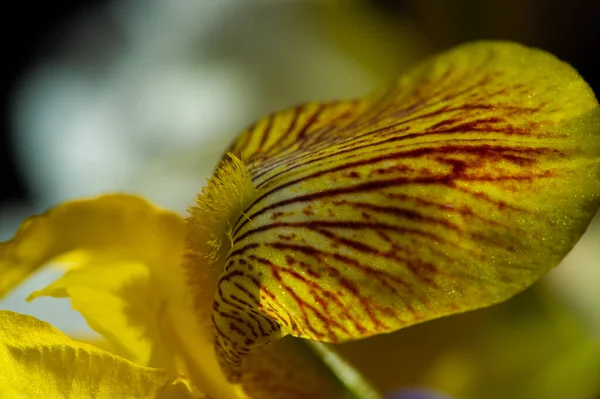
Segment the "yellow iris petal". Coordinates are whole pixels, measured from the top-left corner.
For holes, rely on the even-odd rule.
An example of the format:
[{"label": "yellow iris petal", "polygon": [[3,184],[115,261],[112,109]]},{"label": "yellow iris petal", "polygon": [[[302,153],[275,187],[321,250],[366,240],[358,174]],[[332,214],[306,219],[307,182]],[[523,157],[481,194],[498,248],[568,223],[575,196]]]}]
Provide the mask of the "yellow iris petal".
[{"label": "yellow iris petal", "polygon": [[185,249],[185,223],[177,214],[159,209],[137,197],[125,195],[107,195],[98,198],[67,202],[25,222],[13,240],[0,245],[0,292],[4,294],[35,270],[54,259],[66,260],[75,265],[53,284],[31,295],[30,299],[45,295],[70,298],[73,308],[81,313],[92,328],[104,336],[121,355],[139,364],[165,369],[171,376],[186,375],[211,396],[222,398],[236,398],[235,392],[219,370],[212,343],[212,332],[209,318],[202,324],[193,311],[191,294],[187,287],[185,274],[180,265]]},{"label": "yellow iris petal", "polygon": [[0,397],[5,398],[99,398],[113,399],[124,398],[200,398],[205,397],[195,390],[185,378],[168,376],[164,371],[140,366],[90,345],[74,341],[65,336],[48,324],[31,317],[7,311],[0,311]]},{"label": "yellow iris petal", "polygon": [[[312,103],[270,115],[243,133],[230,149],[233,156],[244,160],[255,190],[250,202],[246,197],[228,222],[231,241],[215,295],[214,327],[217,353],[231,381],[239,380],[242,360],[252,348],[287,334],[327,342],[340,342],[388,332],[426,320],[495,304],[526,288],[561,260],[585,229],[600,201],[600,110],[592,91],[571,67],[546,53],[515,44],[482,42],[462,46],[425,62],[397,81],[386,93],[354,101]],[[227,159],[219,170],[232,169]]]},{"label": "yellow iris petal", "polygon": [[78,265],[76,269],[67,271],[62,277],[47,287],[31,294],[28,301],[44,295],[60,298],[70,298],[73,309],[79,311],[93,329],[102,335],[114,346],[118,353],[139,364],[175,370],[172,357],[164,352],[168,349],[163,345],[154,345],[165,340],[163,336],[166,303],[163,295],[155,295],[156,292],[146,288],[159,285],[154,282],[147,266],[141,263],[112,261],[107,263]]},{"label": "yellow iris petal", "polygon": [[[90,259],[93,255],[109,259],[134,260],[153,265],[172,264],[179,261],[182,251],[181,245],[184,229],[182,222],[176,214],[159,210],[151,206],[140,198],[124,195],[108,195],[92,200],[71,201],[52,208],[49,212],[26,220],[13,239],[0,245],[0,297],[2,297],[31,274],[51,260],[67,254],[76,263]],[[78,251],[75,255],[71,251]]]}]

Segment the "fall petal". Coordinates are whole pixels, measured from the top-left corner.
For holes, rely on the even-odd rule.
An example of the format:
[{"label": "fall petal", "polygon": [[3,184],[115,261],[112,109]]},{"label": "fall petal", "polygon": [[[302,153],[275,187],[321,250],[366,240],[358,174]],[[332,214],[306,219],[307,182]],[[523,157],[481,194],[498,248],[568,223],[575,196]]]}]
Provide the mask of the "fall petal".
[{"label": "fall petal", "polygon": [[[510,43],[482,42],[462,46],[420,64],[384,93],[353,101],[308,104],[271,115],[244,132],[230,149],[232,156],[244,160],[253,185],[235,209],[226,212],[230,242],[215,297],[214,325],[217,351],[230,380],[239,380],[242,360],[252,348],[287,334],[327,342],[340,342],[392,331],[423,321],[499,303],[524,289],[557,264],[583,233],[600,201],[600,110],[592,91],[571,67],[545,52]],[[226,159],[219,170],[232,169]]]}]

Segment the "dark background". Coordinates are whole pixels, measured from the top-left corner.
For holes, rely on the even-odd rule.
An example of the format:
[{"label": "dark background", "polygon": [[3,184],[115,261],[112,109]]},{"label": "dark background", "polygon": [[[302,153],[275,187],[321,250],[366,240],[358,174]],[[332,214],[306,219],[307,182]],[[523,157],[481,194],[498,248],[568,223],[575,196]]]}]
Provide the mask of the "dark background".
[{"label": "dark background", "polygon": [[[477,39],[490,38],[513,40],[545,49],[573,65],[592,87],[597,95],[600,91],[600,1],[590,0],[492,0],[488,1],[474,0],[373,0],[368,4],[385,19],[408,17],[415,21],[433,48],[444,49],[461,42]],[[10,98],[25,73],[38,62],[53,54],[55,45],[68,33],[66,28],[71,20],[87,8],[101,6],[104,1],[58,0],[51,2],[10,2],[10,8],[5,8],[3,28],[4,43],[0,92],[2,115],[0,137],[0,207],[12,203],[28,203],[31,199],[31,193],[15,158],[13,147],[13,134],[10,121]]]},{"label": "dark background", "polygon": [[26,203],[30,201],[31,193],[15,158],[13,146],[14,134],[11,124],[11,97],[26,72],[45,57],[53,53],[52,44],[60,40],[61,36],[66,34],[65,30],[68,22],[88,7],[102,5],[103,1],[61,0],[49,2],[11,2],[3,12],[3,59],[0,65],[2,69],[0,92],[1,121],[0,130],[0,207],[15,202]]}]

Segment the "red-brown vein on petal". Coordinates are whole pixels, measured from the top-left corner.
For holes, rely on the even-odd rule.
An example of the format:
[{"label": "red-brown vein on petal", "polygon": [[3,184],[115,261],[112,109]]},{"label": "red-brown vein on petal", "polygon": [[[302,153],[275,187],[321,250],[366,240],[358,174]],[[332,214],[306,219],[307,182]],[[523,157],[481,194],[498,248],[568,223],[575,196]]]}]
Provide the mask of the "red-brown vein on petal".
[{"label": "red-brown vein on petal", "polygon": [[325,289],[318,284],[307,279],[302,276],[297,272],[293,271],[293,267],[295,264],[306,265],[300,269],[307,273],[309,277],[317,281],[321,276],[313,270],[305,263],[299,260],[295,260],[287,254],[286,259],[287,266],[286,270],[304,281],[307,286],[310,281],[310,289],[312,294],[319,297],[323,296],[325,300],[321,299],[317,302],[328,315],[330,306],[328,302],[330,301],[332,305],[336,305],[344,318],[351,321],[354,327],[357,331],[366,332],[365,327],[354,318],[353,318],[345,307],[343,303],[334,292]]},{"label": "red-brown vein on petal", "polygon": [[[419,148],[411,150],[397,152],[340,164],[336,163],[335,167],[318,171],[286,182],[269,190],[257,198],[243,213],[248,216],[235,227],[234,236],[252,219],[259,215],[281,206],[297,202],[312,200],[325,197],[389,187],[394,185],[443,183],[461,179],[499,181],[503,179],[514,179],[531,180],[535,178],[544,177],[544,175],[512,176],[506,176],[495,178],[488,176],[467,176],[464,171],[470,166],[478,166],[477,164],[471,165],[462,160],[449,165],[454,169],[449,173],[444,174],[413,178],[398,177],[394,179],[372,181],[356,185],[324,190],[319,193],[313,193],[295,197],[264,206],[254,213],[249,212],[262,201],[276,192],[302,182],[339,171],[375,164],[387,160],[405,160],[409,158],[418,158],[424,155],[430,156],[447,154],[458,155],[471,154],[480,156],[484,155],[488,157],[492,156],[501,159],[505,156],[504,152],[521,153],[541,155],[545,154],[564,155],[559,151],[549,148],[520,148],[484,145],[476,146],[464,146],[448,145],[431,148]],[[440,158],[438,162],[451,162],[451,160]],[[515,161],[514,157],[509,157],[508,161]]]},{"label": "red-brown vein on petal", "polygon": [[[269,318],[268,305],[259,307],[262,313],[258,312],[254,305],[244,301],[235,303],[229,299],[240,290],[224,290],[228,284],[235,284],[239,282],[249,283],[258,290],[254,296],[247,290],[243,291],[250,297],[254,297],[254,302],[261,303],[257,297],[267,293],[272,304],[277,299],[271,292],[253,277],[239,270],[235,270],[224,274],[220,279],[215,297],[215,310],[212,315],[213,323],[213,332],[215,330],[214,345],[224,369],[229,371],[229,377],[234,381],[238,379],[240,370],[236,366],[249,350],[250,346],[256,343],[269,338],[280,329],[279,325]],[[244,318],[239,316],[238,310],[244,313]],[[281,320],[281,313],[276,313],[277,319]],[[237,335],[239,339],[231,338]]]},{"label": "red-brown vein on petal", "polygon": [[267,123],[265,127],[261,133],[260,140],[260,141],[257,147],[257,151],[260,151],[263,147],[267,141],[271,132],[272,129],[275,121],[279,114],[277,113],[273,113],[267,118]]},{"label": "red-brown vein on petal", "polygon": [[[452,144],[452,141],[445,140],[440,142],[446,144],[438,147],[423,147],[423,145],[415,144],[415,149],[406,149],[386,154],[372,154],[370,157],[351,162],[345,162],[364,154],[356,154],[357,147],[325,156],[321,159],[330,159],[330,162],[318,166],[326,166],[329,164],[338,165],[332,168],[325,169],[294,179],[290,179],[280,187],[270,187],[270,191],[266,192],[244,211],[247,212],[254,204],[278,189],[288,187],[299,182],[318,177],[334,172],[368,165],[383,161],[396,159],[400,161],[410,158],[418,158],[422,156],[432,156],[438,154],[453,154],[457,155],[471,152],[483,159],[489,156],[503,157],[505,153],[529,154],[538,156],[552,154],[559,156],[564,156],[564,153],[556,149],[544,147],[519,147],[495,144],[495,145],[488,144],[470,145],[464,144],[460,145]],[[338,156],[346,152],[353,154],[347,158],[341,158]],[[306,162],[302,167],[312,163]],[[396,141],[393,137],[389,142]],[[364,149],[364,146],[358,149]],[[292,171],[291,167],[288,173]]]},{"label": "red-brown vein on petal", "polygon": [[274,141],[267,146],[265,145],[268,141],[268,137],[271,132],[265,132],[264,136],[265,138],[261,146],[257,150],[257,152],[263,152],[267,153],[273,148],[280,147],[282,142],[293,134],[302,113],[306,111],[306,109],[310,107],[311,103],[306,103],[299,106],[292,108],[292,115],[287,127],[285,128],[283,133],[279,133]]},{"label": "red-brown vein on petal", "polygon": [[[221,289],[217,293],[220,300],[219,302],[215,302],[217,305],[214,313],[226,319],[233,320],[245,325],[250,328],[250,331],[254,337],[262,336],[264,337],[269,336],[262,325],[265,320],[263,315],[254,310],[254,305],[248,303],[244,301],[243,302],[233,303],[226,298]],[[260,336],[256,331],[254,327],[247,321],[236,315],[235,309],[243,312],[248,317],[254,321],[258,330],[260,331]],[[222,310],[222,305],[225,305],[229,308],[231,308],[229,312]],[[273,323],[268,324],[273,328]],[[229,299],[232,295],[228,295]]]},{"label": "red-brown vein on petal", "polygon": [[[460,75],[456,75],[454,80],[448,78],[450,73],[454,70],[448,69],[445,73],[446,78],[443,78],[442,83],[434,86],[432,91],[431,86],[425,85],[428,90],[426,96],[419,94],[419,88],[410,94],[415,101],[403,107],[396,103],[389,104],[396,107],[394,111],[395,116],[401,118],[406,115],[425,108],[430,107],[451,101],[458,102],[464,95],[479,91],[484,86],[492,82],[494,77],[499,78],[498,73],[486,73],[474,82],[471,82],[474,76],[469,76],[467,72]],[[463,87],[464,82],[469,82],[469,85]],[[398,86],[397,91],[403,88]]]},{"label": "red-brown vein on petal", "polygon": [[[414,133],[414,134],[402,136],[398,138],[393,137],[370,144],[361,146],[361,148],[350,148],[343,150],[338,150],[335,154],[311,155],[303,153],[295,157],[285,157],[284,160],[289,160],[289,162],[283,162],[277,166],[282,166],[283,170],[271,175],[266,179],[256,183],[257,187],[261,188],[284,173],[292,178],[296,169],[302,168],[325,159],[330,159],[335,155],[340,163],[354,158],[362,154],[356,151],[368,149],[377,151],[377,147],[394,142],[397,142],[420,137],[424,133]],[[486,139],[467,138],[463,139],[455,138],[446,138],[443,140],[428,140],[427,145],[438,144],[450,144],[461,143],[461,145],[482,142],[497,146],[497,142],[506,143],[506,140],[490,138]],[[522,141],[511,139],[511,144],[526,145],[532,145],[531,141]],[[417,142],[410,144],[404,144],[404,147],[422,147],[422,143]],[[429,137],[433,136],[437,134],[444,136],[445,132],[433,132],[429,133]],[[322,166],[328,163],[339,163],[337,161],[333,162],[321,163],[317,166]],[[350,153],[349,157],[339,157],[346,153]]]},{"label": "red-brown vein on petal", "polygon": [[[259,154],[269,155],[273,150],[277,155],[283,159],[287,157],[287,154],[297,151],[298,144],[304,140],[304,136],[308,134],[308,130],[317,122],[320,115],[327,110],[327,106],[335,106],[336,103],[325,104],[315,103],[309,103],[295,108],[294,119],[290,124],[285,133],[280,133],[276,141],[271,145],[266,148]],[[300,112],[308,110],[313,113],[307,117],[305,114],[307,120],[300,126],[296,126],[301,116]],[[265,159],[261,165],[259,170],[263,170],[272,167],[272,163]],[[335,120],[336,118],[331,118]]]},{"label": "red-brown vein on petal", "polygon": [[[273,153],[284,154],[286,150],[297,147],[298,135],[309,136],[314,131],[322,126],[335,126],[339,120],[343,125],[349,120],[357,118],[361,112],[359,108],[364,101],[358,99],[350,101],[333,101],[325,103],[306,103],[271,115],[263,120],[263,124],[267,124],[266,128],[260,133],[254,132],[253,139],[259,138],[260,142],[253,146],[247,139],[251,132],[247,131],[243,133],[243,138],[229,147],[229,151],[244,158],[251,164],[255,158],[264,160],[266,156],[270,157]],[[310,121],[301,127],[296,127],[299,118],[307,115],[301,111],[313,112],[317,108],[323,108],[315,116],[316,120]],[[322,114],[327,117],[322,119]],[[275,115],[275,120],[270,119]],[[274,145],[277,141],[280,145]],[[274,143],[268,144],[270,140]]]},{"label": "red-brown vein on petal", "polygon": [[[369,151],[376,151],[380,149],[386,149],[385,144],[397,143],[413,139],[417,139],[425,134],[422,132],[393,137],[373,141],[358,148],[353,145],[344,149],[343,144],[337,144],[336,153],[324,153],[320,155],[301,153],[297,156],[292,158],[282,158],[287,161],[280,163],[281,170],[271,175],[267,178],[261,181],[256,183],[257,187],[261,188],[284,173],[289,176],[293,176],[296,169],[303,168],[323,160],[332,160],[325,163],[321,163],[317,166],[322,166],[328,163],[340,163],[354,158]],[[472,142],[488,142],[492,143],[501,142],[505,143],[508,141],[495,138],[479,139],[481,138],[467,138],[463,139],[453,138],[446,138],[443,140],[431,140],[427,142],[427,145],[439,143],[449,144],[459,142],[467,143]],[[450,129],[431,132],[427,132],[428,137],[432,137],[437,135],[442,136],[449,134]],[[524,130],[522,135],[533,139],[538,138],[544,138],[550,136],[547,134],[525,134]],[[487,131],[484,129],[478,132],[476,128],[472,133],[487,134],[493,135],[497,138],[498,132]],[[531,145],[533,141],[522,141],[511,138],[510,144],[527,144]],[[422,147],[423,143],[417,142],[412,143],[405,143],[402,147]],[[507,130],[505,135],[521,134],[521,131],[511,130]],[[349,154],[349,157],[340,157],[344,154]],[[338,157],[334,162],[332,157]]]},{"label": "red-brown vein on petal", "polygon": [[253,305],[258,305],[259,303],[255,297],[244,287],[238,283],[237,282],[233,284],[239,291],[244,293],[252,302],[255,302],[252,304],[246,303],[250,309]]},{"label": "red-brown vein on petal", "polygon": [[[375,310],[389,315],[390,309],[384,308],[369,300],[369,298],[362,295],[358,287],[352,282],[343,276],[338,269],[325,263],[327,269],[330,276],[337,279],[340,287],[346,289],[351,295],[359,300],[361,307],[373,324],[375,330],[385,330],[386,326],[375,314]],[[286,249],[302,252],[303,254],[320,259],[323,257],[330,256],[341,262],[351,264],[372,277],[374,276],[385,285],[387,283],[381,277],[392,278],[394,277],[372,269],[365,265],[362,265],[354,259],[335,253],[331,254],[310,246],[278,243],[271,243],[272,247],[279,250]],[[350,321],[356,324],[358,321],[350,317]],[[364,327],[357,330],[364,330]]]},{"label": "red-brown vein on petal", "polygon": [[[306,150],[299,144],[311,139],[315,133],[323,129],[328,132],[338,128],[337,124],[348,119],[355,119],[360,116],[361,111],[356,109],[360,105],[361,101],[355,100],[346,105],[336,101],[320,105],[317,115],[313,115],[307,123],[293,135],[286,138],[291,142],[289,146],[279,147],[273,146],[272,150],[275,150],[274,154],[285,163],[290,157],[290,153],[297,152],[306,154]],[[260,170],[254,177],[255,180],[265,173],[281,165],[276,162],[267,161],[260,165]],[[319,117],[323,114],[327,114],[327,112],[335,112],[335,107],[351,108],[334,117],[329,117],[322,122]],[[235,148],[244,148],[240,146]]]},{"label": "red-brown vein on petal", "polygon": [[[423,104],[423,107],[431,107],[441,103],[459,99],[465,94],[473,91],[477,88],[482,87],[487,81],[491,80],[490,76],[484,76],[478,81],[457,92],[455,87],[453,85],[449,85],[446,89],[454,89],[451,96],[446,95],[440,101],[436,97],[444,93],[445,89],[440,90],[439,93],[429,92],[428,101]],[[379,101],[384,104],[386,103],[391,95],[396,89],[394,88],[388,91]],[[491,107],[498,108],[503,108],[500,104],[495,105],[491,104],[486,106],[486,105],[475,106],[471,109],[484,108],[486,109]],[[362,119],[364,124],[364,120],[370,120],[370,113],[367,111]],[[399,123],[409,123],[413,118],[407,118]],[[487,93],[486,97],[492,97],[500,91],[497,92]],[[371,107],[376,109],[381,108],[376,103]],[[521,111],[525,112],[532,111],[525,108],[521,108]],[[414,113],[414,104],[409,106]],[[375,115],[381,116],[380,109]],[[427,117],[426,116],[417,116],[413,117],[415,118]],[[433,112],[438,113],[442,110],[437,110]],[[263,139],[267,135],[263,133]],[[397,107],[397,104],[391,104],[393,105]],[[515,110],[520,107],[514,107]],[[269,148],[273,148],[276,146],[272,146]],[[368,131],[367,134],[371,134]]]},{"label": "red-brown vein on petal", "polygon": [[[441,204],[418,196],[399,193],[386,193],[385,195],[392,200],[400,202],[412,202],[418,205],[418,206],[431,207],[441,211],[450,211],[464,218],[471,218],[475,219],[479,222],[487,223],[494,226],[499,227],[504,226],[500,222],[477,214],[474,212],[472,208],[462,205],[459,207],[451,206],[447,204]],[[500,200],[494,200],[489,197],[482,198],[480,195],[480,199],[495,206],[512,210],[518,212],[525,212],[522,208],[511,206],[504,201]],[[476,194],[464,190],[460,190],[471,195]]]},{"label": "red-brown vein on petal", "polygon": [[[396,251],[399,248],[394,246],[392,251],[382,251],[366,244],[340,236],[330,231],[321,229],[316,229],[315,231],[325,236],[334,242],[339,243],[353,250],[375,256],[386,258],[394,261],[399,265],[405,265],[412,272],[414,276],[421,280],[428,286],[432,288],[438,288],[434,280],[428,275],[423,275],[420,271],[426,269],[430,275],[438,272],[437,268],[432,264],[421,263],[417,266],[414,265],[415,259],[404,258],[400,257]],[[391,293],[396,294],[395,286],[402,286],[412,292],[411,286],[403,280],[394,278],[382,272],[381,275],[392,279],[395,285],[389,284],[382,280],[381,281]],[[332,257],[337,258],[341,256],[339,253],[331,253]],[[373,268],[371,272],[377,273]]]},{"label": "red-brown vein on petal", "polygon": [[[464,104],[458,107],[450,107],[446,106],[423,115],[417,115],[412,118],[405,118],[394,125],[385,127],[374,131],[368,131],[359,135],[359,137],[365,135],[369,136],[374,134],[381,130],[384,131],[395,128],[393,126],[400,126],[414,120],[429,117],[438,116],[446,112],[461,111],[469,111],[485,109],[487,110],[492,109],[496,112],[504,110],[509,110],[510,112],[508,115],[516,113],[532,113],[538,111],[539,107],[532,108],[511,106],[502,104]],[[261,169],[261,172],[255,176],[255,179],[259,177],[266,172]],[[488,96],[496,95],[498,92],[494,93],[489,93]],[[511,134],[515,134],[518,132],[513,129]],[[528,134],[528,131],[524,131],[520,134]],[[430,132],[425,132],[422,134],[426,134]],[[433,104],[429,104],[430,107]]]},{"label": "red-brown vein on petal", "polygon": [[[357,260],[348,256],[333,252],[329,252],[307,245],[302,245],[291,243],[283,243],[276,242],[264,244],[281,251],[299,252],[307,256],[311,257],[320,262],[322,267],[326,270],[329,276],[339,280],[345,279],[340,271],[335,267],[331,265],[323,259],[331,258],[348,266],[351,266],[365,275],[365,277],[374,278],[392,293],[397,295],[396,287],[402,287],[412,294],[414,294],[410,285],[408,285],[401,279],[383,271],[377,270],[365,264],[361,263]],[[346,281],[341,285],[347,287],[349,283]],[[390,284],[388,280],[392,281],[395,285]],[[377,323],[376,319],[371,321]],[[358,288],[353,288],[354,292]],[[366,300],[363,305],[368,302]],[[365,311],[369,310],[365,308]]]},{"label": "red-brown vein on petal", "polygon": [[241,248],[239,248],[230,253],[229,256],[230,258],[236,256],[240,255],[245,252],[251,249],[256,248],[260,245],[257,243],[251,243]]},{"label": "red-brown vein on petal", "polygon": [[[337,140],[335,153],[315,154],[300,153],[295,157],[283,157],[277,166],[285,166],[284,170],[278,172],[261,181],[257,181],[256,186],[260,188],[283,173],[287,174],[295,169],[327,159],[336,158],[336,163],[344,161],[344,158],[338,158],[341,154],[350,153],[352,157],[357,151],[367,149],[376,150],[385,144],[398,143],[427,136],[429,138],[436,135],[444,136],[455,133],[468,133],[489,134],[496,138],[500,134],[508,136],[518,135],[534,139],[550,137],[550,134],[538,133],[532,133],[531,129],[518,129],[514,127],[500,127],[496,128],[489,125],[478,125],[487,122],[497,122],[498,118],[489,118],[485,120],[478,120],[472,121],[467,124],[458,124],[445,129],[431,130],[399,135],[401,132],[393,130],[389,132],[392,137],[383,138],[377,140],[370,136],[368,140],[360,141],[358,137]],[[262,165],[260,173],[252,177],[256,180],[258,175],[262,176],[263,166],[268,171],[274,170],[268,165]],[[373,135],[379,132],[387,131],[391,127],[387,127],[368,133]],[[447,143],[460,140],[456,138],[446,138],[443,142]],[[423,146],[421,142],[409,143],[414,146]],[[482,139],[467,138],[462,140],[482,141]],[[498,139],[490,138],[489,141],[499,141]],[[510,144],[517,143],[512,138]],[[351,144],[345,148],[344,142]],[[561,135],[552,134],[553,138]],[[453,119],[450,123],[457,123]],[[433,142],[428,140],[427,144]]]},{"label": "red-brown vein on petal", "polygon": [[[323,104],[317,104],[315,110],[311,116],[307,118],[303,125],[298,129],[295,135],[294,141],[296,142],[304,140],[305,136],[306,136],[309,129],[318,119],[327,107]],[[277,148],[277,144],[272,147]]]},{"label": "red-brown vein on petal", "polygon": [[[443,99],[438,99],[440,95],[447,93],[447,89],[452,88],[456,93],[453,98],[459,98],[462,94],[474,90],[472,89],[483,82],[479,81],[459,91],[455,90],[466,80],[460,78],[463,76],[458,76],[456,80],[452,81],[449,77],[453,70],[447,69],[442,80],[443,84],[435,86],[436,91],[429,91],[426,99],[419,95],[417,91],[410,93],[406,92],[404,96],[414,100],[412,103],[407,104],[403,107],[398,105],[402,104],[398,99],[385,102],[381,111],[377,112],[372,118],[365,118],[368,122],[376,117],[381,117],[385,116],[385,111],[393,109],[394,114],[400,117],[408,113],[412,113],[420,109],[450,100],[446,95]],[[402,93],[403,86],[395,85],[390,92],[396,91]]]},{"label": "red-brown vein on petal", "polygon": [[[410,263],[412,258],[402,258],[397,255],[402,249],[406,253],[408,253],[406,248],[401,248],[394,244],[391,251],[383,252],[360,242],[339,236],[329,230],[323,230],[323,227],[314,227],[307,223],[303,226],[294,222],[286,224],[263,226],[258,233],[262,233],[270,229],[283,228],[299,228],[297,227],[307,228],[329,238],[338,240],[338,242],[347,246],[352,249],[362,252],[380,255],[387,258],[393,259],[400,263]],[[455,246],[457,244],[446,240],[441,236],[433,235],[427,232],[422,232],[422,237],[431,239],[424,241],[421,245],[428,242],[443,242]],[[391,228],[387,231],[403,236],[413,231],[409,229],[396,229]],[[370,227],[359,227],[365,229],[372,230],[378,233],[386,230],[377,227],[377,225],[367,225]],[[479,253],[474,253],[467,249],[463,249],[464,253],[475,257],[479,257]],[[329,228],[339,228],[340,224],[333,223],[323,224]],[[443,254],[439,252],[434,248],[430,248],[431,252],[443,258]],[[394,284],[405,286],[405,288],[410,288],[401,280],[396,280]],[[424,265],[431,269],[435,269],[434,265]],[[274,243],[267,242],[263,245],[269,245]],[[330,253],[331,256],[338,256],[338,254]],[[393,292],[393,286],[388,286]],[[415,236],[420,236],[418,232]]]},{"label": "red-brown vein on petal", "polygon": [[[281,224],[276,226],[270,225],[262,227],[260,233],[272,228],[280,228],[282,227],[293,228],[303,227],[308,228],[330,239],[340,243],[354,250],[386,258],[393,260],[399,264],[405,264],[410,271],[417,277],[421,279],[429,286],[434,287],[436,283],[428,276],[433,274],[444,275],[445,273],[438,270],[433,264],[425,262],[420,262],[416,267],[414,264],[417,259],[406,257],[400,257],[398,253],[402,252],[408,254],[407,248],[401,248],[396,245],[389,251],[383,251],[360,242],[343,237],[329,230],[324,230],[324,226],[329,228],[342,226],[348,228],[347,224],[335,222],[322,223],[320,227],[311,226],[312,223],[305,223],[304,226],[296,223]],[[342,260],[347,263],[351,263],[355,266],[360,266],[361,269],[368,270],[368,275],[383,277],[380,281],[393,293],[395,293],[395,286],[402,286],[410,291],[411,287],[406,282],[401,279],[395,279],[389,275],[363,265],[352,262],[350,258],[343,256],[338,253],[325,253],[324,251],[313,248],[310,251],[308,247],[295,247],[296,250],[307,251],[312,257],[319,253],[319,256],[327,256]],[[429,241],[438,242],[447,242],[443,237],[431,235]],[[374,225],[369,225],[369,227],[358,227],[355,229],[373,229],[376,231],[381,231],[380,226]],[[397,234],[405,235],[411,233],[409,229],[391,230]],[[276,249],[280,244],[268,242],[264,245],[271,245]],[[384,280],[390,278],[394,284],[389,284]],[[428,275],[423,275],[420,271],[428,271]],[[472,256],[479,257],[479,254],[473,252]],[[465,255],[471,251],[465,249]],[[437,252],[433,247],[432,252]],[[454,243],[448,242],[450,244],[455,245]]]},{"label": "red-brown vein on petal", "polygon": [[297,229],[304,228],[314,230],[321,228],[332,228],[356,230],[363,230],[368,229],[388,231],[394,232],[398,234],[412,234],[424,237],[433,240],[444,241],[442,237],[428,231],[414,228],[410,228],[403,226],[399,226],[381,222],[364,222],[337,220],[309,220],[311,221],[291,222],[280,222],[265,224],[247,231],[238,237],[236,237],[238,243],[250,238],[254,235],[264,233],[269,230],[283,228]]},{"label": "red-brown vein on petal", "polygon": [[[285,283],[280,273],[284,273],[290,278],[311,288],[322,292],[326,291],[315,282],[305,278],[301,275],[293,270],[281,267],[270,261],[264,258],[258,257],[254,257],[255,260],[269,267],[273,276],[278,282],[294,299],[301,309],[303,319],[311,332],[318,336],[324,337],[326,334],[329,339],[335,339],[336,335],[333,333],[333,329],[339,329],[343,333],[348,334],[348,330],[342,325],[337,322],[330,314],[321,312],[315,307],[308,303],[298,296],[294,289]],[[327,333],[322,333],[313,327],[304,308],[310,310],[319,320],[323,322]]]},{"label": "red-brown vein on petal", "polygon": [[390,215],[402,220],[409,220],[414,222],[439,225],[460,235],[462,231],[458,225],[447,220],[431,216],[427,216],[420,212],[410,208],[387,205],[380,205],[368,202],[360,201],[340,200],[335,202],[332,204],[337,206],[346,205],[352,208],[368,210],[377,213],[381,213],[386,215]]},{"label": "red-brown vein on petal", "polygon": [[[401,279],[392,276],[384,272],[376,270],[349,257],[336,252],[329,252],[306,245],[300,245],[289,243],[268,242],[264,244],[276,249],[286,248],[297,250],[323,263],[323,267],[331,277],[339,278],[340,272],[335,268],[322,259],[330,257],[348,265],[352,265],[362,272],[367,276],[371,277],[375,276],[381,283],[393,293],[396,293],[396,287],[400,286],[409,291],[412,290],[411,286]],[[381,252],[368,246],[362,247],[358,250],[364,252],[374,255],[377,255]],[[325,236],[334,238],[335,234],[328,232],[324,232]],[[389,279],[395,284],[390,284],[386,281]],[[408,260],[402,259],[403,263]]]}]

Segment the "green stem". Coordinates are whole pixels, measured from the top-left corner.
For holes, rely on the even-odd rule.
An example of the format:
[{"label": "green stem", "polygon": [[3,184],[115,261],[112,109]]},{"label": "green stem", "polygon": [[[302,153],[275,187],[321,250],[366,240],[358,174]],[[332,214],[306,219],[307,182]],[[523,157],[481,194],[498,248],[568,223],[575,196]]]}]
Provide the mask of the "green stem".
[{"label": "green stem", "polygon": [[352,366],[335,352],[330,349],[329,345],[312,341],[308,341],[308,346],[313,352],[332,373],[336,376],[338,380],[346,389],[352,399],[383,399],[383,396]]}]

